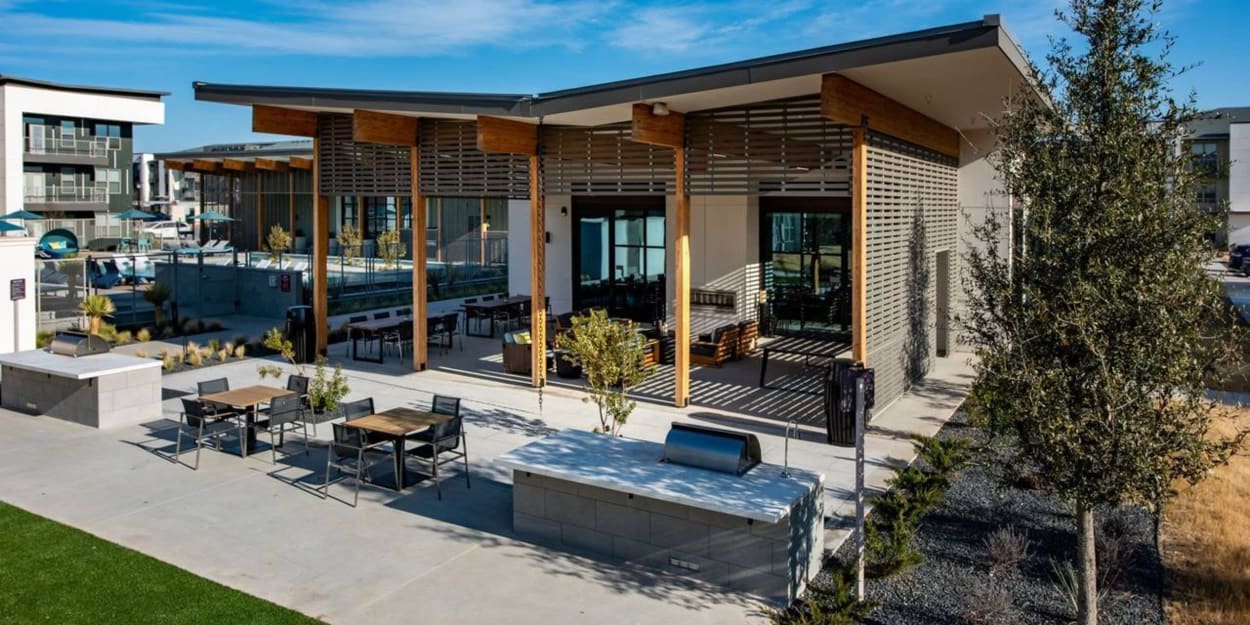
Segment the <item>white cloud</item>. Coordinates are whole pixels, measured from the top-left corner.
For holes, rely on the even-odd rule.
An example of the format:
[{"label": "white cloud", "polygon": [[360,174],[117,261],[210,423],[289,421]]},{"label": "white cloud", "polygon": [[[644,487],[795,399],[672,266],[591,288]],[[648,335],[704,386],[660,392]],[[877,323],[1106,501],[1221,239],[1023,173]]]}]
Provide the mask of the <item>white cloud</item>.
[{"label": "white cloud", "polygon": [[5,10],[0,0],[0,17],[16,40],[45,48],[52,42],[81,45],[112,43],[159,45],[173,49],[189,48],[216,54],[268,52],[272,53],[341,56],[424,56],[442,54],[473,46],[511,46],[564,45],[567,37],[610,5],[584,0],[557,3],[549,0],[460,0],[440,3],[430,0],[359,0],[354,2],[306,3],[293,10],[274,5],[269,19],[206,14],[198,10],[182,10],[175,4],[157,3],[135,13],[135,19],[76,18],[47,15],[31,9]]}]

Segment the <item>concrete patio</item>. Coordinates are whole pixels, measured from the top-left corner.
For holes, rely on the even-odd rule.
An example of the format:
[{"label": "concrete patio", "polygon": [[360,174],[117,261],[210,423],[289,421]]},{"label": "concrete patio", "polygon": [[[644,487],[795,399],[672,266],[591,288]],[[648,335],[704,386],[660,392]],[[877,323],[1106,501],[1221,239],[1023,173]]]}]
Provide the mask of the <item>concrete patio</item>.
[{"label": "concrete patio", "polygon": [[[408,623],[418,619],[444,623],[737,623],[761,620],[763,606],[750,598],[653,571],[535,545],[512,533],[511,474],[493,461],[500,454],[560,428],[591,429],[598,419],[577,389],[555,384],[541,394],[528,387],[528,378],[499,373],[498,340],[468,339],[446,356],[431,348],[431,371],[414,375],[392,357],[384,366],[344,361],[352,389],[349,399],[373,396],[378,410],[398,406],[428,407],[432,392],[463,397],[472,473],[471,489],[455,468],[443,477],[443,501],[438,500],[428,479],[399,494],[371,484],[362,487],[359,508],[319,496],[327,450],[316,441],[309,455],[280,456],[275,467],[267,451],[246,459],[205,449],[198,472],[170,461],[180,396],[192,394],[197,380],[226,376],[235,387],[259,382],[253,358],[164,377],[165,419],[135,427],[100,431],[57,420],[0,411],[0,499],[143,552],[216,581],[336,624]],[[785,420],[792,416],[802,421],[802,440],[790,442],[790,463],[826,474],[826,547],[833,549],[845,539],[853,510],[853,450],[825,445],[814,408],[815,395],[758,389],[758,361],[749,358],[719,370],[695,370],[692,385],[696,406],[681,411],[657,401],[642,401],[622,432],[630,437],[662,442],[672,420],[693,421],[752,431],[760,437],[765,462],[782,463]],[[868,484],[882,488],[892,465],[911,459],[910,433],[933,434],[957,408],[972,375],[963,355],[937,360],[927,381],[875,415],[868,443]],[[797,363],[770,363],[770,376],[801,387],[808,376]],[[330,487],[331,497],[351,499],[349,482]],[[343,358],[344,345],[331,346],[332,358]],[[320,427],[319,440],[330,437],[330,427]]]}]

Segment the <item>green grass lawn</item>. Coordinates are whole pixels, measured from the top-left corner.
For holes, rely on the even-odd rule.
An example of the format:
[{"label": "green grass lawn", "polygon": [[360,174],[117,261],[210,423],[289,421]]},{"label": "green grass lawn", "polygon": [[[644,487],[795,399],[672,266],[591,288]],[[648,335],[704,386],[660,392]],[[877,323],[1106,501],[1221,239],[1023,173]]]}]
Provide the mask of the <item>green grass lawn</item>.
[{"label": "green grass lawn", "polygon": [[176,624],[310,624],[322,622],[226,587],[150,557],[0,502],[0,623],[7,625],[31,623],[68,624],[159,623]]}]

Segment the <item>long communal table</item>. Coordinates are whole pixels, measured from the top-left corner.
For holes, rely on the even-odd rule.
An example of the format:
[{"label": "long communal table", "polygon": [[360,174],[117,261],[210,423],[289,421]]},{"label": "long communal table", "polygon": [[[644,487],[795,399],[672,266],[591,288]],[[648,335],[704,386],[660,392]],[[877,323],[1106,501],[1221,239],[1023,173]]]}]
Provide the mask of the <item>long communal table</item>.
[{"label": "long communal table", "polygon": [[[495,338],[494,314],[498,311],[513,307],[518,308],[532,299],[530,295],[515,295],[507,298],[463,304],[463,308],[465,312],[465,323],[464,334],[470,336]],[[489,321],[489,333],[471,332],[468,321],[472,318],[485,319]]]},{"label": "long communal table", "polygon": [[797,336],[781,338],[762,344],[761,348],[763,352],[760,373],[759,386],[763,388],[778,388],[767,386],[766,381],[766,374],[770,353],[800,355],[804,356],[804,366],[812,366],[810,362],[811,358],[818,358],[826,360],[821,366],[826,366],[835,358],[850,350],[850,341],[833,337],[820,335],[821,336]]},{"label": "long communal table", "polygon": [[[349,331],[351,343],[351,356],[353,360],[381,363],[383,362],[383,351],[380,341],[381,335],[390,330],[396,329],[405,323],[410,324],[413,318],[409,316],[397,316],[350,323],[346,326]],[[367,357],[360,357],[358,351],[358,344],[361,339],[368,341],[373,340],[379,340],[378,358],[374,359]]]}]

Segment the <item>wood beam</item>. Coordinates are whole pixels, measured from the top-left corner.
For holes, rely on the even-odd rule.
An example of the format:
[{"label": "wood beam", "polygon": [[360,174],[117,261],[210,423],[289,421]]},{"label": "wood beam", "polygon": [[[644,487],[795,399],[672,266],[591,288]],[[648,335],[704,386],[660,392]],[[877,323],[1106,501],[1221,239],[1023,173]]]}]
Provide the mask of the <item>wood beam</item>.
[{"label": "wood beam", "polygon": [[[315,158],[291,156],[288,164],[290,168],[302,170],[312,170]],[[313,193],[316,193],[315,188]]]},{"label": "wood beam", "polygon": [[412,275],[413,293],[412,297],[413,319],[413,366],[415,371],[424,371],[428,365],[428,341],[427,270],[425,241],[426,217],[425,201],[420,192],[419,147],[410,146],[411,196],[410,237],[412,248]]},{"label": "wood beam", "polygon": [[674,151],[676,210],[673,238],[674,252],[674,274],[675,304],[674,308],[675,376],[674,404],[678,407],[687,407],[690,402],[690,348],[691,344],[690,321],[690,231],[691,227],[690,200],[686,187],[685,147],[678,147]]},{"label": "wood beam", "polygon": [[215,161],[199,159],[194,159],[192,162],[192,170],[202,173],[213,174],[221,174],[224,170],[221,163]]},{"label": "wood beam", "polygon": [[296,204],[294,190],[294,175],[288,168],[287,172],[288,190],[288,207],[289,233],[292,238],[292,251],[295,251],[294,245],[296,233]]},{"label": "wood beam", "polygon": [[180,171],[189,171],[192,167],[191,161],[166,159],[164,162],[166,169]]},{"label": "wood beam", "polygon": [[683,113],[671,112],[667,115],[654,115],[652,105],[641,103],[633,104],[631,131],[631,140],[637,142],[668,147],[676,149],[684,149],[685,117]]},{"label": "wood beam", "polygon": [[264,250],[265,238],[265,206],[264,183],[263,176],[257,176],[256,212],[257,236],[257,251]]},{"label": "wood beam", "polygon": [[250,162],[238,159],[225,158],[222,162],[222,167],[228,170],[240,172],[255,171],[255,165]]},{"label": "wood beam", "polygon": [[[319,355],[325,355],[328,343],[328,290],[329,204],[329,198],[321,193],[317,169],[313,167],[313,193],[315,198],[313,208],[313,235],[312,283],[313,291],[312,300],[314,315],[316,342],[316,350]],[[319,147],[319,139],[314,137],[314,155]]]},{"label": "wood beam", "polygon": [[852,358],[866,364],[867,340],[866,294],[867,278],[867,252],[866,248],[867,228],[867,145],[865,124],[854,129],[852,139],[852,204],[851,219],[852,239],[851,243],[852,329]]},{"label": "wood beam", "polygon": [[415,117],[357,109],[353,113],[353,142],[414,147],[418,145],[418,125],[419,119]]},{"label": "wood beam", "polygon": [[839,74],[825,74],[822,79],[821,101],[822,115],[837,123],[858,127],[865,116],[874,130],[933,150],[945,155],[958,158],[960,145],[957,131],[884,95]]},{"label": "wood beam", "polygon": [[316,137],[317,131],[318,113],[314,112],[262,105],[252,105],[252,130],[256,132],[308,137]]},{"label": "wood beam", "polygon": [[546,261],[545,200],[542,190],[541,159],[540,154],[534,153],[529,156],[529,181],[531,220],[530,224],[531,268],[531,360],[532,387],[539,388],[544,386],[547,378],[546,341],[546,297],[545,293]]},{"label": "wood beam", "polygon": [[290,170],[290,165],[286,162],[272,159],[260,158],[255,159],[255,168],[259,170],[281,172],[286,172]]},{"label": "wood beam", "polygon": [[487,116],[478,116],[476,125],[477,133],[477,149],[483,152],[494,153],[507,153],[524,154],[532,156],[537,154],[538,142],[538,126],[513,120]]}]

